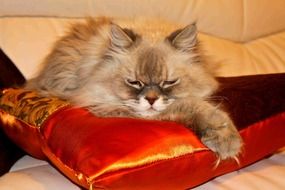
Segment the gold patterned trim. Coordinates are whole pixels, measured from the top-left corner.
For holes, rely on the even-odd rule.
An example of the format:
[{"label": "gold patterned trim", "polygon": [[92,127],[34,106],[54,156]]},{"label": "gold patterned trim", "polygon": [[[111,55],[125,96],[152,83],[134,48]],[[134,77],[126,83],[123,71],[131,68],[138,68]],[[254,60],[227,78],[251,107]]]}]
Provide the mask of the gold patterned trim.
[{"label": "gold patterned trim", "polygon": [[54,97],[42,97],[34,91],[30,91],[22,89],[15,89],[9,88],[11,89],[6,89],[0,92],[0,108],[7,113],[16,117],[21,120],[25,121],[25,122],[37,127],[41,127],[43,123],[51,114],[60,109],[66,106],[71,105],[67,102]]}]

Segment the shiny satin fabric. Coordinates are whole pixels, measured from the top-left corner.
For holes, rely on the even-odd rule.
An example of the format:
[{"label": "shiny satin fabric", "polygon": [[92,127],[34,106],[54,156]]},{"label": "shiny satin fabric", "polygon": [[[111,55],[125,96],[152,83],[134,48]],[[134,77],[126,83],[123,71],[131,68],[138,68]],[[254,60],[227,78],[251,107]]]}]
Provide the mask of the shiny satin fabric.
[{"label": "shiny satin fabric", "polygon": [[2,128],[5,133],[13,142],[24,150],[31,155],[32,155],[37,158],[41,159],[45,159],[46,157],[43,153],[41,149],[42,145],[41,137],[40,133],[39,128],[29,124],[21,120],[14,116],[7,113],[0,109],[0,128]]},{"label": "shiny satin fabric", "polygon": [[103,119],[95,117],[83,109],[64,109],[57,113],[44,124],[43,129],[43,138],[46,143],[43,149],[45,153],[61,171],[65,172],[73,181],[87,188],[100,189],[104,189],[141,190],[145,189],[152,190],[162,189],[167,190],[181,190],[193,187],[206,181],[216,176],[239,169],[256,161],[273,152],[277,149],[285,145],[285,124],[285,113],[279,114],[262,121],[256,123],[240,131],[245,143],[243,151],[239,158],[239,164],[234,160],[230,160],[222,161],[216,168],[215,165],[217,159],[213,152],[207,149],[191,131],[180,125],[170,122],[161,122],[131,119],[105,118]]},{"label": "shiny satin fabric", "polygon": [[[57,158],[67,167],[71,168],[79,179],[87,182],[89,187],[92,183],[95,188],[94,181],[99,180],[118,173],[131,171],[147,167],[151,167],[162,162],[167,162],[172,159],[176,160],[186,155],[207,150],[192,132],[184,127],[173,122],[163,122],[122,118],[97,118],[84,109],[66,109],[55,114],[52,119],[49,119],[43,127],[43,136],[47,142],[44,151],[48,156],[52,154],[51,159]],[[156,175],[161,175],[160,172]]]}]

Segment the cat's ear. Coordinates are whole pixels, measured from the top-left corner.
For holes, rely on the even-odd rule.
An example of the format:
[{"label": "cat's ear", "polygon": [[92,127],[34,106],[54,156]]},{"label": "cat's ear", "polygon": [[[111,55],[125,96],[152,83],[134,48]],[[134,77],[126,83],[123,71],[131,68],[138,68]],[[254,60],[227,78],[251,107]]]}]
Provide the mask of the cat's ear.
[{"label": "cat's ear", "polygon": [[116,47],[122,48],[126,48],[131,47],[135,40],[136,40],[135,35],[131,30],[127,29],[123,29],[119,26],[113,23],[111,25],[110,34],[110,38],[112,45],[114,45]]},{"label": "cat's ear", "polygon": [[189,51],[194,48],[197,44],[197,28],[195,22],[194,24],[188,25],[185,28],[175,31],[166,38],[167,41],[175,48],[179,50],[185,51]]}]

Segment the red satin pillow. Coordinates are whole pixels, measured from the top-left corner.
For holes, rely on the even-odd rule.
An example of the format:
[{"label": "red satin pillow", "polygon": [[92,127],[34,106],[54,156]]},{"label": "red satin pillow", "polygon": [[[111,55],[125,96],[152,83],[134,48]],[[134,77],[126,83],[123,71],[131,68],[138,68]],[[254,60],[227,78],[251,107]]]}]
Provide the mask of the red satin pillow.
[{"label": "red satin pillow", "polygon": [[176,123],[123,118],[97,118],[84,109],[72,107],[65,102],[52,98],[42,98],[37,96],[35,92],[11,89],[5,91],[0,99],[0,118],[1,125],[8,136],[31,155],[43,159],[47,158],[60,170],[74,182],[86,188],[92,189],[153,190],[161,189],[168,190],[182,190],[196,186],[214,177],[246,166],[260,159],[285,145],[285,91],[285,75],[252,76],[235,78],[219,78],[222,84],[221,91],[215,95],[225,106],[230,112],[234,121],[239,128],[245,145],[242,153],[239,158],[240,166],[233,160],[222,161],[218,167],[214,167],[216,160],[215,155],[201,143],[192,131]]}]

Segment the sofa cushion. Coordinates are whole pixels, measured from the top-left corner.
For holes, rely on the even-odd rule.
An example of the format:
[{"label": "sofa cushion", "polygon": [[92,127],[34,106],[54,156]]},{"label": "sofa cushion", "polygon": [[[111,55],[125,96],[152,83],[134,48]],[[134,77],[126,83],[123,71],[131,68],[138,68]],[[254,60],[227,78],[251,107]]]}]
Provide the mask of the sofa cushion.
[{"label": "sofa cushion", "polygon": [[47,162],[45,161],[38,160],[27,155],[17,161],[11,169],[11,171],[0,178],[0,190],[17,190],[21,189],[22,190],[64,190],[62,189],[71,190],[81,190],[78,186],[75,185],[62,175],[54,168]]},{"label": "sofa cushion", "polygon": [[[284,54],[285,45],[284,41],[285,37],[285,31],[280,30],[279,32],[257,38],[246,43],[241,43],[218,37],[214,35],[203,33],[203,31],[199,26],[198,20],[199,40],[201,41],[203,52],[208,57],[207,62],[217,68],[216,72],[217,76],[236,76],[245,75],[264,74],[285,72],[285,52]],[[23,74],[28,79],[32,78],[34,74],[38,71],[39,65],[50,51],[50,49],[56,40],[64,34],[70,24],[84,21],[84,19],[64,18],[54,18],[38,17],[34,18],[28,17],[9,17],[7,18],[0,18],[0,45],[4,52],[8,55]],[[139,18],[128,19],[114,18],[115,22],[124,27],[134,28],[136,32],[138,28],[140,33],[151,33],[155,39],[169,34],[178,28],[184,27],[187,24],[191,23],[191,21],[182,24],[177,21],[173,22],[168,20],[153,18],[149,19]]]},{"label": "sofa cushion", "polygon": [[154,1],[126,0],[117,1],[107,0],[103,1],[97,0],[89,0],[73,2],[72,3],[68,0],[55,1],[51,0],[42,0],[40,4],[35,0],[28,0],[24,1],[18,0],[1,0],[0,16],[7,16],[11,17],[15,16],[42,17],[62,17],[81,18],[87,15],[92,16],[102,16],[126,18],[131,18],[144,16],[150,18],[160,18],[171,21],[174,21],[184,25],[197,21],[198,27],[202,32],[214,36],[228,39],[232,41],[247,42],[254,39],[281,31],[285,29],[285,22],[280,22],[280,18],[285,18],[285,2],[282,0],[267,1],[253,0],[249,1],[233,0],[214,0],[210,1],[192,0],[169,1],[159,0]]}]

